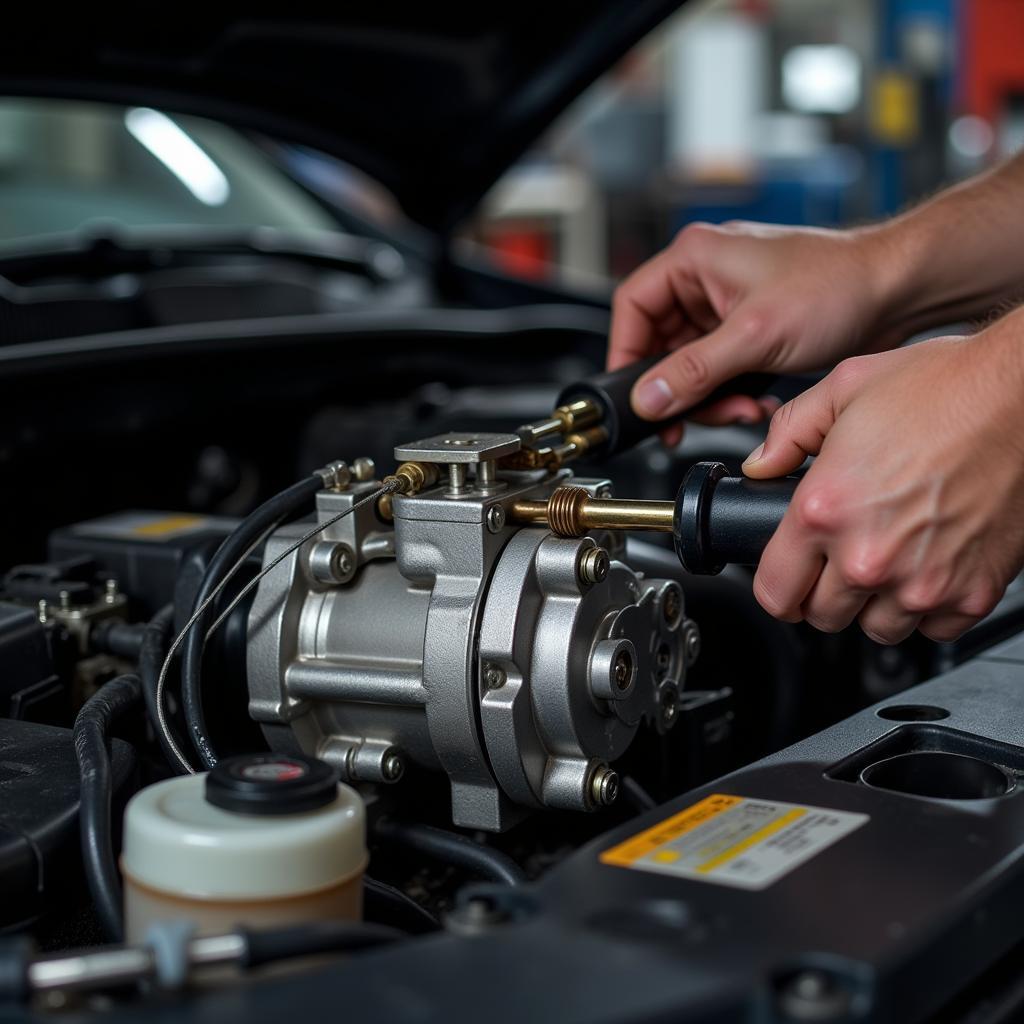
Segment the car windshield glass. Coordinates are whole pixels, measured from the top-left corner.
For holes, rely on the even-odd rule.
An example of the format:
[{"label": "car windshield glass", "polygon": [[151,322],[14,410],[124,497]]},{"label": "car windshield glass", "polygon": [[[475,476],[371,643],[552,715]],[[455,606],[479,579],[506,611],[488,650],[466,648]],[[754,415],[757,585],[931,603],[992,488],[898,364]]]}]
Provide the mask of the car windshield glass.
[{"label": "car windshield glass", "polygon": [[6,242],[102,224],[133,226],[268,227],[298,232],[339,229],[328,210],[286,176],[257,144],[233,128],[200,118],[172,115],[148,108],[111,106],[72,101],[11,98],[0,99],[0,241]]}]

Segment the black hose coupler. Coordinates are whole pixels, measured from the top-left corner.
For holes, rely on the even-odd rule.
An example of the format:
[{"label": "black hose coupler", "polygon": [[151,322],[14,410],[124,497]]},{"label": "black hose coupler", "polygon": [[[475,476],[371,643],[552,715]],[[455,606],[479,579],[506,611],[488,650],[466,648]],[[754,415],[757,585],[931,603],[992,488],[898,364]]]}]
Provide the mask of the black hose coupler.
[{"label": "black hose coupler", "polygon": [[800,479],[793,477],[771,480],[751,480],[743,476],[730,477],[726,465],[718,462],[701,462],[692,466],[685,476],[676,498],[673,527],[674,547],[682,567],[692,574],[715,575],[728,564],[755,565],[782,519]]}]

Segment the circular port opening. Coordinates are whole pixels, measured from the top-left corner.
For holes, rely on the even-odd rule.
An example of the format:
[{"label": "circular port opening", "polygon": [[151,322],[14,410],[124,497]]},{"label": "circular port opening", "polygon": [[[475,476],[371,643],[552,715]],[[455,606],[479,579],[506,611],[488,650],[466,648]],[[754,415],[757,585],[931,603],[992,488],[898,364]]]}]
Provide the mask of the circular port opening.
[{"label": "circular port opening", "polygon": [[872,787],[916,796],[940,799],[981,799],[1002,796],[1012,788],[1013,783],[1004,771],[991,763],[971,756],[939,751],[918,751],[898,755],[870,765],[860,773],[860,782]]},{"label": "circular port opening", "polygon": [[930,705],[893,705],[881,708],[877,712],[877,716],[886,720],[906,722],[911,721],[936,721],[950,717],[950,713],[946,708]]}]

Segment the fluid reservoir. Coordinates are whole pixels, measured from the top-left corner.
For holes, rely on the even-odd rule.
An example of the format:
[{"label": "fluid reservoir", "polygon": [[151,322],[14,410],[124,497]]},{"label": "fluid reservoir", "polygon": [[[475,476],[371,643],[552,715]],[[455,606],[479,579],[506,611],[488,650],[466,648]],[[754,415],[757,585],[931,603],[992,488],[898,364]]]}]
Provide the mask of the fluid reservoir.
[{"label": "fluid reservoir", "polygon": [[127,805],[121,865],[125,884],[125,928],[128,942],[140,941],[153,921],[192,920],[199,934],[217,934],[240,924],[258,928],[281,926],[321,919],[359,919],[362,909],[362,877],[367,860],[364,804],[352,788],[338,784],[333,768],[313,758],[269,753],[223,759],[211,772],[170,779],[138,792]]}]

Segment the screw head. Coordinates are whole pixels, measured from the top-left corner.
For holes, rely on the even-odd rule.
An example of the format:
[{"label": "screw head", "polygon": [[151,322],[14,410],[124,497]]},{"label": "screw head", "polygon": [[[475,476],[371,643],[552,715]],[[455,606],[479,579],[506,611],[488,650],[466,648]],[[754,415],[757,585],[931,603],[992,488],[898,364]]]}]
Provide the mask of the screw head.
[{"label": "screw head", "polygon": [[664,692],[660,702],[661,720],[665,728],[669,728],[674,724],[678,714],[678,701],[675,692],[669,689]]},{"label": "screw head", "polygon": [[504,507],[500,505],[493,505],[487,510],[486,519],[486,524],[490,533],[497,533],[504,527],[506,520],[506,515]]},{"label": "screw head", "polygon": [[628,651],[622,649],[616,657],[613,666],[613,677],[616,688],[620,690],[624,690],[628,688],[632,675],[632,659]]},{"label": "screw head", "polygon": [[504,685],[507,680],[506,672],[499,666],[494,664],[488,664],[484,666],[483,679],[487,688],[491,690],[499,689]]},{"label": "screw head", "polygon": [[583,550],[579,558],[577,569],[578,576],[581,582],[586,585],[593,585],[606,579],[610,568],[610,560],[606,550],[599,547],[591,547]]},{"label": "screw head", "polygon": [[392,752],[387,754],[382,763],[382,773],[385,781],[390,783],[397,782],[404,775],[405,766],[401,755],[396,752]]},{"label": "screw head", "polygon": [[684,648],[686,659],[688,664],[693,664],[699,655],[700,651],[700,634],[696,626],[691,624],[687,630],[684,640]]},{"label": "screw head", "polygon": [[609,806],[614,803],[617,798],[619,789],[619,779],[616,771],[604,765],[597,767],[591,778],[590,794],[595,806]]}]

